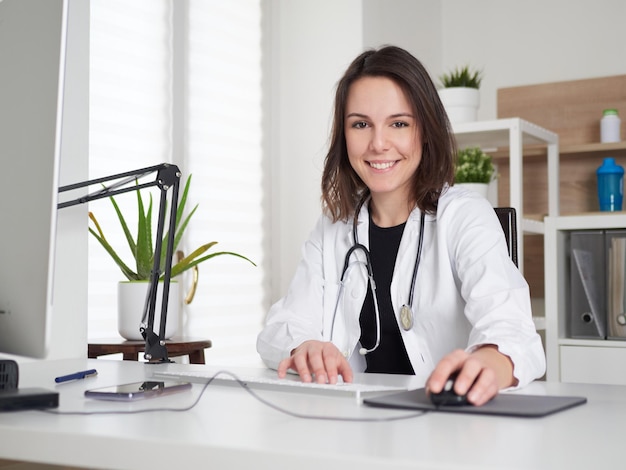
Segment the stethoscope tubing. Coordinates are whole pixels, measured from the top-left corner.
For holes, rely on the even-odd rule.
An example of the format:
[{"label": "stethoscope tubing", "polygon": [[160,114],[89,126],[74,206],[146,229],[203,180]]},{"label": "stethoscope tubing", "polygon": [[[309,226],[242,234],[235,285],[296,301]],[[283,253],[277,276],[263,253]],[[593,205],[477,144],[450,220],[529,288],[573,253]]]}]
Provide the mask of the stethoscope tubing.
[{"label": "stethoscope tubing", "polygon": [[425,217],[422,211],[420,219],[420,230],[416,260],[413,271],[411,284],[409,293],[408,302],[408,308],[412,309],[414,295],[417,276],[418,271],[421,259],[421,255],[423,243],[423,238],[425,223]]},{"label": "stethoscope tubing", "polygon": [[346,254],[341,276],[340,281],[339,289],[331,323],[331,330],[330,334],[331,342],[334,335],[334,330],[335,322],[340,300],[341,300],[345,284],[344,280],[348,272],[354,264],[350,265],[349,261],[351,256],[355,251],[360,250],[364,253],[366,259],[365,263],[358,261],[355,264],[365,264],[369,281],[370,289],[372,293],[375,312],[376,324],[376,330],[377,332],[375,345],[370,349],[362,348],[358,351],[362,356],[377,349],[380,343],[381,335],[380,315],[376,290],[376,285],[373,274],[369,251],[364,245],[357,243],[350,248]]},{"label": "stethoscope tubing", "polygon": [[[369,349],[362,347],[359,351],[360,355],[365,355],[374,351],[379,347],[381,339],[381,335],[380,314],[370,254],[368,249],[363,244],[359,243],[357,231],[358,216],[365,201],[365,199],[358,204],[354,217],[352,233],[353,237],[353,244],[347,251],[344,259],[344,263],[340,279],[340,284],[337,299],[334,310],[332,320],[330,336],[332,341],[336,316],[345,285],[344,281],[347,273],[350,268],[350,259],[353,253],[358,250],[363,251],[365,258],[365,263],[360,261],[361,264],[365,264],[373,298],[376,320],[376,341],[374,346]],[[425,215],[422,211],[420,219],[420,229],[418,241],[418,246],[407,303],[402,307],[403,311],[408,306],[411,317],[410,327],[405,330],[411,329],[413,323],[412,316],[413,316],[412,307],[417,276],[420,263],[423,243],[425,220]]]}]

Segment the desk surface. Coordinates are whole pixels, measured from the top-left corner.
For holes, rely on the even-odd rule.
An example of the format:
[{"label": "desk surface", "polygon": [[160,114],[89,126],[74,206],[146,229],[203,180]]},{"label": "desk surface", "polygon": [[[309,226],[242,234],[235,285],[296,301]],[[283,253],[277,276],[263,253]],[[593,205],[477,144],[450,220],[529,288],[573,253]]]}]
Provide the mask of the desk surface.
[{"label": "desk surface", "polygon": [[[38,411],[0,412],[0,458],[84,467],[97,467],[115,469],[160,468],[164,469],[209,467],[218,468],[293,469],[359,469],[428,468],[489,469],[624,468],[626,458],[621,450],[625,439],[626,387],[535,382],[521,393],[587,396],[587,404],[547,417],[536,419],[432,413],[397,421],[379,422],[357,422],[314,420],[292,417],[275,410],[258,401],[243,389],[220,385],[209,386],[196,407],[184,412],[163,411],[125,415],[57,416]],[[151,377],[152,371],[160,367],[197,368],[201,365],[151,365],[134,361],[78,360],[28,362],[20,365],[20,387],[45,387],[60,392],[60,411],[106,411],[180,407],[191,404],[201,391],[201,385],[194,385],[192,391],[135,403],[120,403],[83,399],[85,389],[143,380]],[[357,404],[354,398],[282,392],[257,391],[262,397],[280,406],[301,414],[355,418],[377,418],[407,415],[404,411],[373,408]],[[98,377],[56,385],[54,376],[97,367]]]}]

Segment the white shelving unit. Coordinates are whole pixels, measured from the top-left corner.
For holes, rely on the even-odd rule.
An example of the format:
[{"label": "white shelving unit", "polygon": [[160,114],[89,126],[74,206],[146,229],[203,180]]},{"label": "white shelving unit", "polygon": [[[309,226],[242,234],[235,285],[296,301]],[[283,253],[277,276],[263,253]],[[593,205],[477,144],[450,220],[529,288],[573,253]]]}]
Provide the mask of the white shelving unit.
[{"label": "white shelving unit", "polygon": [[[518,264],[520,271],[524,273],[524,252],[523,233],[544,234],[544,222],[524,217],[523,194],[523,156],[525,147],[532,147],[535,151],[537,147],[544,147],[547,151],[548,203],[548,215],[557,216],[559,212],[559,139],[557,134],[520,118],[509,118],[505,119],[454,124],[453,129],[459,148],[472,147],[480,147],[485,150],[508,148],[509,152],[510,206],[515,208],[517,213]],[[545,330],[546,326],[544,316],[533,317],[537,330]]]},{"label": "white shelving unit", "polygon": [[543,146],[547,147],[548,203],[548,216],[559,216],[559,142],[558,135],[541,127],[519,118],[504,119],[454,124],[453,129],[459,148],[472,147],[476,146],[484,149],[509,147],[510,175],[510,206],[515,208],[517,212],[518,242],[518,258],[520,271],[524,272],[523,257],[523,233],[544,234],[544,222],[530,219],[524,217],[523,196],[523,151],[526,146]]},{"label": "white shelving unit", "polygon": [[566,382],[615,384],[626,385],[626,341],[595,339],[573,339],[567,337],[567,298],[569,294],[568,247],[570,232],[578,230],[626,229],[626,212],[618,213],[593,213],[581,215],[550,217],[545,218],[545,284],[547,379]]}]

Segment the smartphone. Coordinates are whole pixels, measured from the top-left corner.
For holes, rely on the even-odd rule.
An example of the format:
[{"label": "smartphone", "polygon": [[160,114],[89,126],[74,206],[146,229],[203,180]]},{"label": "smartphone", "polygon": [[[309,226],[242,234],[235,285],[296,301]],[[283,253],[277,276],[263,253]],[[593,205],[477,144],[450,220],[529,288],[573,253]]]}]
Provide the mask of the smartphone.
[{"label": "smartphone", "polygon": [[105,400],[128,401],[150,398],[188,390],[191,388],[191,383],[171,380],[156,381],[154,380],[130,383],[119,385],[88,390],[84,392],[85,397]]}]

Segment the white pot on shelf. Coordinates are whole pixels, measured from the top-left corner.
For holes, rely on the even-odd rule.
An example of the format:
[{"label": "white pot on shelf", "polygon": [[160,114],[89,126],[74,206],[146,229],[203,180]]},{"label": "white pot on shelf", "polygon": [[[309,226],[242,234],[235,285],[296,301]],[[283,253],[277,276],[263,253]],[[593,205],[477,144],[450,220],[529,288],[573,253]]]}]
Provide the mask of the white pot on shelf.
[{"label": "white pot on shelf", "polygon": [[464,188],[478,193],[487,199],[488,199],[488,189],[489,185],[486,183],[455,183],[455,187]]},{"label": "white pot on shelf", "polygon": [[[148,281],[125,281],[118,283],[118,331],[123,338],[130,340],[144,340],[139,329],[142,317],[147,294],[148,285]],[[170,284],[167,313],[166,324],[165,339],[169,339],[177,334],[179,326],[180,308],[179,282],[171,280]],[[158,335],[161,321],[160,315],[161,310],[163,283],[159,282],[157,289],[157,296],[155,312],[154,330]]]},{"label": "white pot on shelf", "polygon": [[439,95],[449,119],[452,124],[457,123],[472,122],[477,120],[477,113],[480,101],[480,94],[478,89],[465,87],[453,87],[449,88],[444,88],[439,90]]}]

